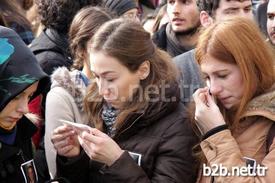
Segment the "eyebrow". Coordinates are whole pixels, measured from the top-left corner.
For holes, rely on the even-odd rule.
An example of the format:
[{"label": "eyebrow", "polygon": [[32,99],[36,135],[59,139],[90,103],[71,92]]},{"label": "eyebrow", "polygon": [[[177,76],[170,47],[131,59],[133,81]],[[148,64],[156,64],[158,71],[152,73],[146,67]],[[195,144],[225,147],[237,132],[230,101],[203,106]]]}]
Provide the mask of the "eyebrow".
[{"label": "eyebrow", "polygon": [[245,9],[250,8],[252,8],[252,4],[247,5],[249,6],[245,6]]},{"label": "eyebrow", "polygon": [[93,71],[90,71],[96,76],[100,76],[98,75],[104,76],[110,73],[115,73],[115,71],[106,71],[102,73],[98,74]]},{"label": "eyebrow", "polygon": [[237,7],[230,7],[223,10],[225,11],[232,10],[237,10],[241,8]]},{"label": "eyebrow", "polygon": [[[227,72],[229,70],[225,69],[222,69],[224,70],[220,70],[212,72],[214,74],[216,74],[222,72]],[[201,73],[204,75],[209,75],[207,73],[203,72]]]}]

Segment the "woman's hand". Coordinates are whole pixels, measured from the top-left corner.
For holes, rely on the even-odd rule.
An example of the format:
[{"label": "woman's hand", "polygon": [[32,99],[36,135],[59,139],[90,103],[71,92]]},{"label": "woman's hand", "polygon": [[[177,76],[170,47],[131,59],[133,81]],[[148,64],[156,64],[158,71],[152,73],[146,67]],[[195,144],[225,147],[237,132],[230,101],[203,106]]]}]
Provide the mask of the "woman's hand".
[{"label": "woman's hand", "polygon": [[83,131],[79,136],[79,141],[82,147],[86,153],[91,159],[105,164],[109,166],[111,166],[122,154],[124,152],[118,145],[114,140],[104,133],[94,128],[91,128],[89,134],[87,131]]},{"label": "woman's hand", "polygon": [[205,88],[201,88],[197,90],[196,91],[193,95],[196,107],[195,114],[196,125],[197,125],[202,134],[204,134],[210,130],[218,126],[226,124],[225,123],[224,119],[218,107],[215,102],[214,98],[209,93],[208,89],[210,88],[206,87]]},{"label": "woman's hand", "polygon": [[51,142],[53,143],[54,147],[59,155],[67,157],[74,157],[79,155],[80,153],[80,145],[77,139],[77,137],[76,133],[73,129],[73,128],[66,125],[62,125],[64,126],[60,126],[55,129],[51,138]]}]

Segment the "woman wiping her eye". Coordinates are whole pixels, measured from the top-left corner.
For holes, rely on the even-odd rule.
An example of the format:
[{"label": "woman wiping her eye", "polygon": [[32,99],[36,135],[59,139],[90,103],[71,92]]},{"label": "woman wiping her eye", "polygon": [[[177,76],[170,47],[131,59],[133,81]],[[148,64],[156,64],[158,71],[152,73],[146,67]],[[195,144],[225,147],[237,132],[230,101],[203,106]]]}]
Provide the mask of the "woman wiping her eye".
[{"label": "woman wiping her eye", "polygon": [[[205,78],[208,84],[208,87],[198,89],[193,95],[195,106],[194,116],[196,120],[194,123],[196,128],[200,133],[201,140],[200,147],[200,155],[201,169],[198,182],[273,182],[275,178],[275,168],[274,164],[275,158],[275,142],[273,142],[275,127],[274,123],[275,117],[274,65],[271,48],[268,47],[256,25],[251,21],[247,19],[237,17],[220,23],[216,23],[205,30],[200,37],[196,50],[196,59]],[[203,174],[206,170],[202,168],[207,167],[214,171],[216,166],[221,166],[226,168],[227,173],[225,175]],[[238,174],[231,168],[244,169],[248,170],[249,166],[252,167],[247,173],[252,173],[247,175],[243,174]],[[259,170],[253,169],[259,165],[267,170],[263,174],[259,174]]]}]

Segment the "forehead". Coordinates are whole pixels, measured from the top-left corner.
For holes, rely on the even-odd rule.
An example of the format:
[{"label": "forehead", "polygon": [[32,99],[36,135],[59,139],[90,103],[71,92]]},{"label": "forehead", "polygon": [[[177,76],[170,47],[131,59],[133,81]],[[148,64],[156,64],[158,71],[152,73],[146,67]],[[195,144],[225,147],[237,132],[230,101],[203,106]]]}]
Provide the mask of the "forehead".
[{"label": "forehead", "polygon": [[275,14],[275,0],[269,0],[267,10],[268,13],[272,13]]},{"label": "forehead", "polygon": [[227,63],[223,61],[216,58],[209,54],[206,54],[202,61],[200,66],[203,73],[209,73],[216,72],[222,70],[230,70],[231,68],[231,66],[235,65],[233,64]]},{"label": "forehead", "polygon": [[[174,0],[171,2],[177,2],[183,4],[187,3],[187,1],[190,5],[190,3],[195,4],[196,4],[196,0]],[[167,7],[170,7],[174,5],[174,3],[172,3],[168,0],[167,3]]]},{"label": "forehead", "polygon": [[120,70],[124,67],[123,66],[119,61],[119,60],[114,57],[108,55],[101,52],[90,52],[90,67],[91,71],[92,71],[99,74],[102,73],[109,71],[115,71]]},{"label": "forehead", "polygon": [[22,92],[24,93],[28,93],[26,94],[31,93],[35,91],[36,91],[39,81],[37,81],[31,85],[26,89]]},{"label": "forehead", "polygon": [[237,8],[242,8],[252,5],[252,4],[251,0],[220,0],[219,7],[217,7],[223,9],[232,7]]}]

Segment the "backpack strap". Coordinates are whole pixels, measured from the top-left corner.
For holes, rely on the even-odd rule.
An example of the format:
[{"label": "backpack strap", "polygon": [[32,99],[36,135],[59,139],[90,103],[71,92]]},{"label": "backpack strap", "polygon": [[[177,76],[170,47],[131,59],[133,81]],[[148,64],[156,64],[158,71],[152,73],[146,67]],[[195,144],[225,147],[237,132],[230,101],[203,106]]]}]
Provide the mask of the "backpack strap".
[{"label": "backpack strap", "polygon": [[266,140],[266,154],[270,153],[269,152],[269,149],[271,145],[273,142],[275,135],[275,123],[274,121],[271,127],[268,132],[268,134]]}]

